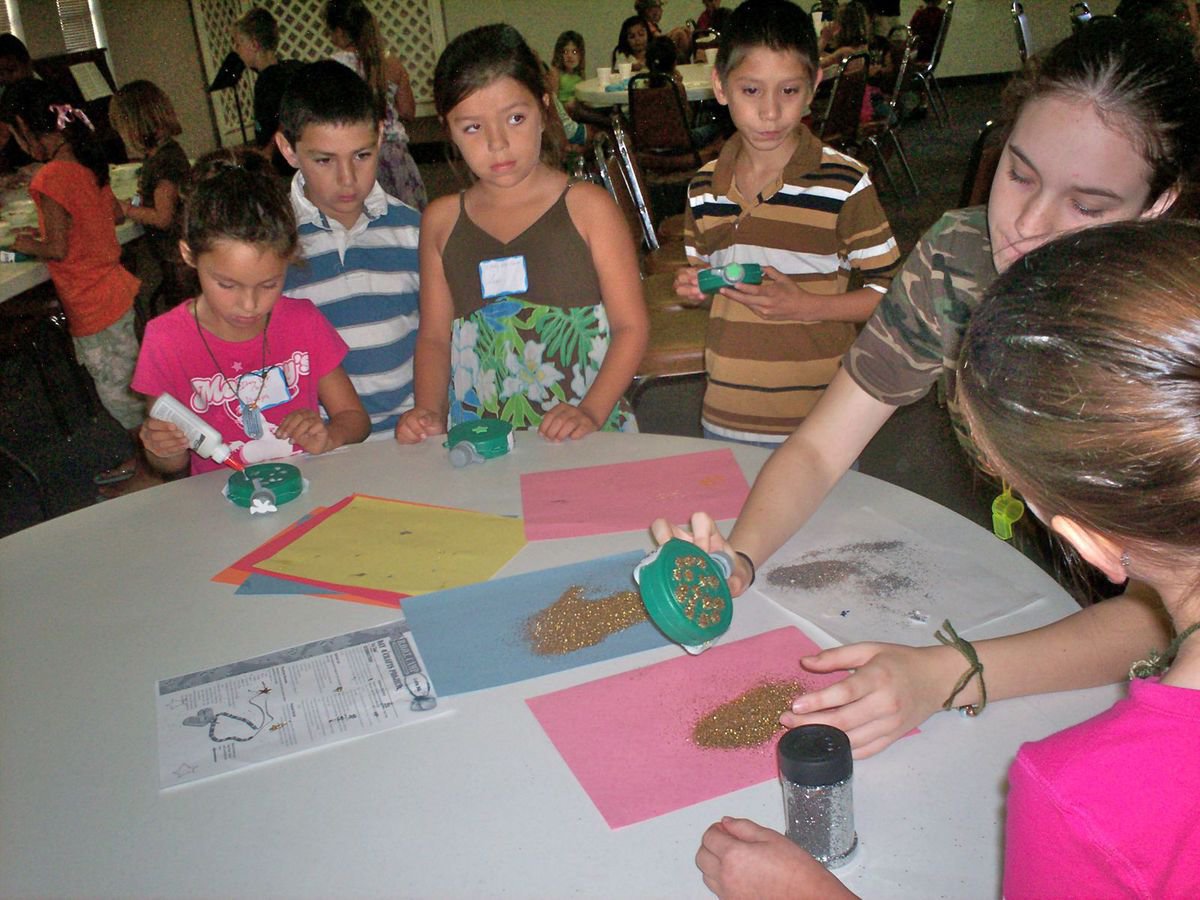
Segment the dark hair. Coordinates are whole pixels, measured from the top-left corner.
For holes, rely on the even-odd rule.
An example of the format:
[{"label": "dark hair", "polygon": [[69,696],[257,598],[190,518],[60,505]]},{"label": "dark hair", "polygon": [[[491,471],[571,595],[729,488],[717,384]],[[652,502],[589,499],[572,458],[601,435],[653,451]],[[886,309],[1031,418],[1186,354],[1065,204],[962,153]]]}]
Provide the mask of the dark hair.
[{"label": "dark hair", "polygon": [[1200,223],[1161,219],[1140,219],[1075,231],[1028,253],[995,281],[972,318],[964,340],[958,383],[959,399],[980,449],[1001,474],[1038,504],[1041,516],[1065,515],[1149,554],[1165,542],[1190,560],[1200,542],[1200,282]]},{"label": "dark hair", "polygon": [[653,39],[648,46],[646,54],[646,62],[647,68],[651,73],[670,74],[676,70],[677,50],[675,43],[670,37],[660,36]]},{"label": "dark hair", "polygon": [[298,243],[297,226],[285,182],[275,174],[269,161],[258,153],[242,150],[220,149],[204,155],[195,164],[185,193],[182,237],[196,257],[211,250],[216,243],[223,240],[241,242],[288,257],[293,255]]},{"label": "dark hair", "polygon": [[817,39],[811,16],[794,3],[783,0],[746,0],[734,10],[720,36],[719,46],[715,68],[723,82],[750,50],[762,47],[778,52],[793,52],[798,53],[814,79],[819,66]]},{"label": "dark hair", "polygon": [[[450,112],[469,95],[501,78],[511,78],[529,91],[541,109],[545,121],[548,125],[552,114],[546,89],[542,64],[516,29],[507,24],[492,24],[469,30],[451,41],[439,57],[434,70],[434,103],[437,114],[444,123]],[[543,130],[541,159],[548,165],[556,165],[562,150],[553,137],[554,129],[546,126]]]},{"label": "dark hair", "polygon": [[345,125],[365,123],[377,128],[379,121],[374,97],[366,82],[348,67],[334,60],[323,60],[299,66],[290,80],[280,103],[279,126],[284,136],[294,147],[302,138],[304,130],[309,125]]},{"label": "dark hair", "polygon": [[568,44],[574,44],[579,52],[579,74],[586,74],[586,50],[584,40],[580,33],[572,30],[568,30],[561,33],[555,42],[552,59],[552,65],[560,71],[565,71],[563,57],[565,49]]},{"label": "dark hair", "polygon": [[870,19],[866,7],[857,0],[850,0],[839,8],[836,19],[838,27],[838,40],[840,46],[858,46],[867,43],[870,29]]},{"label": "dark hair", "polygon": [[1050,50],[1044,58],[1033,58],[1005,91],[1006,118],[1014,122],[1025,102],[1045,96],[1059,96],[1091,102],[1102,121],[1129,137],[1151,167],[1149,206],[1171,187],[1183,187],[1200,155],[1200,69],[1189,45],[1178,40],[1179,33],[1132,27],[1113,18],[1095,18]]},{"label": "dark hair", "polygon": [[255,41],[264,51],[271,52],[277,50],[279,33],[276,20],[268,11],[260,7],[254,7],[234,23],[235,29]]},{"label": "dark hair", "polygon": [[613,53],[614,65],[616,54],[622,54],[630,56],[635,55],[628,42],[629,31],[636,25],[641,25],[645,30],[648,41],[651,34],[651,30],[647,21],[641,15],[634,15],[624,20],[620,28],[618,41]]},{"label": "dark hair", "polygon": [[[0,120],[16,126],[18,116],[30,135],[39,136],[60,132],[70,146],[76,160],[92,172],[100,188],[109,183],[108,161],[102,143],[97,139],[93,128],[82,110],[70,105],[62,89],[48,82],[29,77],[13,83],[5,89],[0,107]],[[59,127],[60,118],[64,120],[63,127]]]},{"label": "dark hair", "polygon": [[0,38],[0,57],[14,59],[23,64],[29,64],[32,60],[25,44],[17,37],[10,33],[1,33]]},{"label": "dark hair", "polygon": [[329,0],[325,8],[325,22],[330,31],[337,29],[343,30],[354,46],[365,79],[375,96],[378,115],[382,119],[387,101],[387,83],[383,64],[384,56],[383,44],[376,19],[363,0]]},{"label": "dark hair", "polygon": [[138,155],[143,155],[182,132],[177,116],[168,96],[152,82],[147,80],[136,80],[123,86],[111,98],[109,110],[111,123],[122,139]]}]

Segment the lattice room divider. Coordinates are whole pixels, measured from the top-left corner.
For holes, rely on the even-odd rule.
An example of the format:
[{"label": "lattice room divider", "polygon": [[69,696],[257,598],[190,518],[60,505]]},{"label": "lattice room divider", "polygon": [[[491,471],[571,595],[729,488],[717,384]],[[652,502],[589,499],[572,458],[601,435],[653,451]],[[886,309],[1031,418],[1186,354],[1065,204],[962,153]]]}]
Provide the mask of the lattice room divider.
[{"label": "lattice room divider", "polygon": [[[232,48],[231,25],[254,5],[272,12],[280,27],[280,58],[310,61],[329,57],[335,49],[328,37],[323,18],[324,0],[191,0],[207,81],[211,83],[223,59]],[[436,60],[445,43],[441,0],[374,0],[370,5],[379,23],[387,49],[401,57],[410,74],[419,112],[429,112],[432,106],[432,74]],[[228,145],[242,143],[234,91],[227,90],[210,95],[222,143]],[[253,138],[253,74],[249,72],[236,89],[249,139]]]}]

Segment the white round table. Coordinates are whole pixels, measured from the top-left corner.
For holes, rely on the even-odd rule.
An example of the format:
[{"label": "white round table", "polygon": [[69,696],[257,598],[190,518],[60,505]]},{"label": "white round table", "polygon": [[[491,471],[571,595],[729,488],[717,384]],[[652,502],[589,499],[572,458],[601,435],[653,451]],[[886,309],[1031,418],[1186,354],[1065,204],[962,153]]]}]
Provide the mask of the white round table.
[{"label": "white round table", "polygon": [[[682,77],[688,100],[695,102],[714,98],[711,76],[712,70],[706,63],[679,65],[677,70]],[[575,91],[575,98],[595,107],[610,107],[616,105],[624,106],[628,104],[628,90],[605,90],[596,77],[577,83]],[[619,78],[614,70],[613,79]]]},{"label": "white round table", "polygon": [[[519,473],[658,457],[715,448],[712,442],[663,436],[600,434],[555,446],[522,432],[511,456],[452,470],[438,440],[411,448],[378,441],[300,462],[312,490],[271,516],[249,516],[220,497],[223,473],[189,478],[49,521],[0,541],[0,815],[4,835],[0,896],[123,896],[706,897],[693,857],[704,828],[723,814],[747,816],[778,829],[783,824],[779,786],[768,782],[618,830],[608,828],[523,703],[523,699],[680,655],[672,646],[489,690],[443,699],[454,714],[163,792],[158,791],[154,687],[157,680],[392,620],[395,610],[303,596],[239,596],[210,577],[308,511],[356,492],[519,515]],[[1116,699],[1116,687],[995,703],[977,720],[941,714],[882,754],[856,765],[854,794],[863,855],[842,873],[851,888],[870,897],[996,896],[999,882],[1005,772],[1018,746],[1094,714]],[[996,634],[1044,624],[1077,608],[1052,580],[1011,548],[944,508],[883,482],[850,472],[827,503],[864,505],[1007,569],[1014,583],[1045,598],[985,631]],[[648,535],[640,532],[528,544],[502,573],[513,574],[649,546]],[[728,640],[799,622],[767,601],[741,603]],[[750,479],[766,451],[740,446],[733,452]]]}]

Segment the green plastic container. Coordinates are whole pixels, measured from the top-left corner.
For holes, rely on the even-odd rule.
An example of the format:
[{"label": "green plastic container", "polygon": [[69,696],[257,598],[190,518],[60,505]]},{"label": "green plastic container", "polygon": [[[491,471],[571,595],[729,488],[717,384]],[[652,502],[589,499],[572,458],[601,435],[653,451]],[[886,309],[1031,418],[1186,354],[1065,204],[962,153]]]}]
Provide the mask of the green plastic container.
[{"label": "green plastic container", "polygon": [[293,465],[275,462],[250,465],[244,471],[231,474],[227,484],[228,500],[239,506],[250,509],[252,513],[273,511],[277,507],[294,499],[303,492],[303,479],[298,468]]},{"label": "green plastic container", "polygon": [[689,542],[672,538],[640,563],[634,570],[634,579],[638,584],[641,597],[651,619],[666,637],[684,647],[689,653],[698,654],[729,629],[732,618],[732,598],[726,581],[732,571],[732,561],[724,554],[710,555]]},{"label": "green plastic container", "polygon": [[474,462],[479,462],[504,455],[514,448],[514,439],[512,427],[509,423],[495,419],[482,419],[458,424],[449,430],[444,447],[449,448],[450,461],[456,467],[462,467]]},{"label": "green plastic container", "polygon": [[724,287],[729,287],[741,284],[762,284],[762,267],[758,264],[750,263],[742,264],[734,262],[721,267],[710,268],[701,270],[698,274],[698,285],[700,290],[706,294],[714,293]]}]

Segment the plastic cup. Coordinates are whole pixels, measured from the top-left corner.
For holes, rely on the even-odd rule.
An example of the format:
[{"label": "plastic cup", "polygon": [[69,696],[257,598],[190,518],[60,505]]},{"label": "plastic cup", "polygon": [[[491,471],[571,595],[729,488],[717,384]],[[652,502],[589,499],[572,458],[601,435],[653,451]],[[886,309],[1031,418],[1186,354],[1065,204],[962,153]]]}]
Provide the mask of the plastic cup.
[{"label": "plastic cup", "polygon": [[632,73],[632,63],[627,62],[618,64],[618,70],[619,74],[622,79],[628,79]]},{"label": "plastic cup", "polygon": [[715,66],[718,52],[717,48],[708,48],[704,50],[706,64],[710,67]]},{"label": "plastic cup", "polygon": [[605,87],[610,83],[612,74],[612,67],[597,67],[597,77],[601,87]]}]

